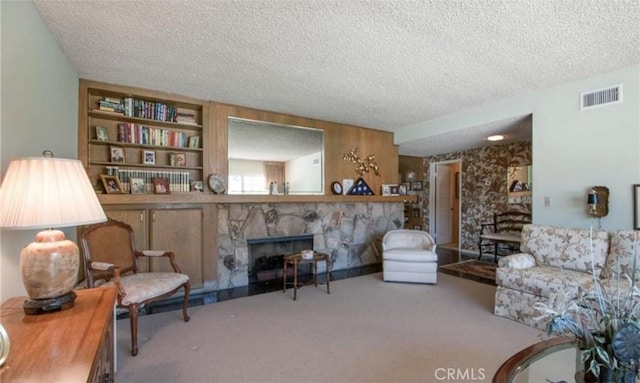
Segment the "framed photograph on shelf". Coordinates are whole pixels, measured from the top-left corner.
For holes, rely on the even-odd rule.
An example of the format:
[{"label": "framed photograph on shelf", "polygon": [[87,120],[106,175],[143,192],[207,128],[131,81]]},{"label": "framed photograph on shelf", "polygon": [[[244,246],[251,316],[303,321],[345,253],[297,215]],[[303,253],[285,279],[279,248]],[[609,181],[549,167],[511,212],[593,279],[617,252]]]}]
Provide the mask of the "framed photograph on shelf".
[{"label": "framed photograph on shelf", "polygon": [[130,186],[131,194],[142,194],[145,192],[145,188],[144,179],[142,178],[133,178],[133,177],[129,179],[130,183]]},{"label": "framed photograph on shelf", "polygon": [[403,182],[399,185],[402,186],[404,186],[405,193],[406,195],[406,192],[411,190],[411,182]]},{"label": "framed photograph on shelf", "polygon": [[191,148],[200,148],[200,136],[190,136],[188,142],[188,147]]},{"label": "framed photograph on shelf", "polygon": [[203,181],[201,180],[192,180],[190,181],[191,191],[194,192],[203,192]]},{"label": "framed photograph on shelf", "polygon": [[169,162],[171,166],[181,167],[185,167],[186,165],[186,153],[180,152],[174,152],[169,154]]},{"label": "framed photograph on shelf", "polygon": [[423,181],[412,181],[411,186],[411,190],[416,191],[422,191],[423,189]]},{"label": "framed photograph on shelf", "polygon": [[399,185],[396,184],[392,184],[390,187],[391,196],[396,196],[400,195],[399,192]]},{"label": "framed photograph on shelf", "polygon": [[152,177],[153,186],[153,190],[154,194],[170,194],[170,190],[169,179],[167,178],[154,177],[153,179]]},{"label": "framed photograph on shelf", "polygon": [[125,152],[123,147],[115,146],[110,146],[110,154],[111,154],[110,158],[111,162],[120,163],[125,163]]},{"label": "framed photograph on shelf", "polygon": [[151,150],[144,150],[143,153],[143,164],[154,165],[155,163],[155,151]]},{"label": "framed photograph on shelf", "polygon": [[120,182],[117,176],[107,175],[100,175],[101,180],[103,184],[106,194],[122,194],[124,191]]},{"label": "framed photograph on shelf", "polygon": [[384,196],[391,196],[391,184],[382,184],[381,187],[381,195]]},{"label": "framed photograph on shelf", "polygon": [[108,141],[108,131],[106,127],[98,126],[95,127],[96,131],[96,139],[99,141]]}]

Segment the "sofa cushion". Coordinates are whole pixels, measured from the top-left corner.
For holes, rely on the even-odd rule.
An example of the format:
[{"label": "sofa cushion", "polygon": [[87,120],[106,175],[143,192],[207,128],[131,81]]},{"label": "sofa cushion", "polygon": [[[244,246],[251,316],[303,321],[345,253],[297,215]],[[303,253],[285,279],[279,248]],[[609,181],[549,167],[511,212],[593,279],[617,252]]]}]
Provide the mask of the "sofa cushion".
[{"label": "sofa cushion", "polygon": [[[629,230],[619,230],[611,233],[610,248],[605,267],[602,272],[602,278],[608,278],[627,275],[632,276],[634,264],[634,253],[636,266],[640,268],[640,249],[635,249],[640,243],[640,232]],[[636,275],[637,280],[640,275]]]},{"label": "sofa cushion", "polygon": [[536,264],[590,273],[592,272],[592,264],[598,276],[605,264],[609,246],[609,235],[606,231],[575,228],[571,228],[537,225],[524,225],[522,232],[521,252],[532,254],[536,260]]},{"label": "sofa cushion", "polygon": [[394,248],[392,249],[384,250],[383,257],[385,261],[414,262],[437,262],[438,258],[435,252],[413,248]]},{"label": "sofa cushion", "polygon": [[551,266],[536,266],[525,269],[519,269],[507,267],[499,267],[496,271],[496,285],[506,288],[512,289],[542,297],[548,297],[559,291],[563,291],[571,297],[576,297],[580,286],[588,289],[593,285],[592,274],[567,270]]},{"label": "sofa cushion", "polygon": [[513,268],[522,269],[530,268],[535,266],[535,258],[531,254],[521,253],[516,253],[500,258],[498,262],[498,267],[509,267]]}]

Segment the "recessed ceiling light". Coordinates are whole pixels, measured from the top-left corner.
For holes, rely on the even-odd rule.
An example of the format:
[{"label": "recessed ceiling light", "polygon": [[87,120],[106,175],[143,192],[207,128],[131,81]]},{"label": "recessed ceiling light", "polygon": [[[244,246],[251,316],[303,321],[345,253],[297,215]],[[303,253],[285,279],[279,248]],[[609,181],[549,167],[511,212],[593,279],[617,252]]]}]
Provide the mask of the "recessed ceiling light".
[{"label": "recessed ceiling light", "polygon": [[488,142],[489,141],[499,141],[504,139],[504,136],[502,135],[494,135],[487,137]]}]

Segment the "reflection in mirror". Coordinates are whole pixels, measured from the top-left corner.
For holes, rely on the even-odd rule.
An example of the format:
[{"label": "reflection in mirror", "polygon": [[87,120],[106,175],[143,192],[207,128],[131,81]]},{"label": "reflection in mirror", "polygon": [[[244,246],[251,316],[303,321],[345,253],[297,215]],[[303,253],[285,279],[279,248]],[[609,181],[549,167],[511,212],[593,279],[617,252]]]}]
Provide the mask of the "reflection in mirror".
[{"label": "reflection in mirror", "polygon": [[312,194],[324,194],[323,149],[323,130],[230,117],[228,117],[228,184],[229,194]]},{"label": "reflection in mirror", "polygon": [[507,171],[507,185],[509,193],[530,192],[532,188],[531,177],[531,166],[523,166],[521,167],[509,167]]}]

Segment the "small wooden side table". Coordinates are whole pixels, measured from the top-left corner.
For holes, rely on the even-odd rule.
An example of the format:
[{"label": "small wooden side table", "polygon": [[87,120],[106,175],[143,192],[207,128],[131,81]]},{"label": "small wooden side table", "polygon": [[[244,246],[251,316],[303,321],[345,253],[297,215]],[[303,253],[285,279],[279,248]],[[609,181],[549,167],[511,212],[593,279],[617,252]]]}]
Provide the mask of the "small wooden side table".
[{"label": "small wooden side table", "polygon": [[[330,280],[330,274],[329,255],[322,253],[314,252],[313,258],[309,259],[303,259],[301,253],[290,255],[284,257],[283,274],[283,293],[286,292],[287,284],[287,270],[289,265],[293,265],[293,274],[294,280],[292,285],[294,290],[293,300],[295,301],[297,297],[297,289],[308,284],[313,284],[317,287],[318,286],[317,275],[317,266],[318,262],[325,262],[325,277],[327,290],[327,294],[330,294],[330,288],[329,284]],[[303,284],[298,284],[298,264],[307,264],[311,263],[313,268],[313,276],[310,282]]]}]

